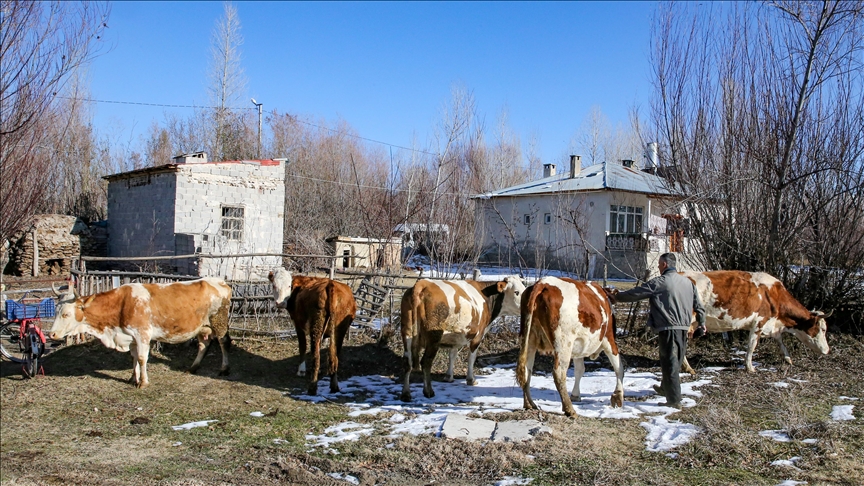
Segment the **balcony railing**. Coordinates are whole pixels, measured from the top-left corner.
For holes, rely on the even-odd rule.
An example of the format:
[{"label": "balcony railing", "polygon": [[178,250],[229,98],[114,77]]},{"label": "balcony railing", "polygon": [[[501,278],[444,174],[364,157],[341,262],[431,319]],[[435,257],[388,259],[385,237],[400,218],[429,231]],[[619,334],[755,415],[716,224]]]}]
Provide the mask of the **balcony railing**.
[{"label": "balcony railing", "polygon": [[647,235],[642,233],[622,233],[617,234],[606,234],[606,250],[611,251],[615,250],[622,251],[631,251],[642,252],[649,251],[649,241]]}]

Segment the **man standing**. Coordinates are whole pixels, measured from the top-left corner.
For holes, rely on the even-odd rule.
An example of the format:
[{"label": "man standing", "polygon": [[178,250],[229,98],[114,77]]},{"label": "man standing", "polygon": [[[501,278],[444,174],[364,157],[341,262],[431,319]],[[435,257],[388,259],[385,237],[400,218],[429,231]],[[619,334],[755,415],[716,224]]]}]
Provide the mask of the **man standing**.
[{"label": "man standing", "polygon": [[687,335],[694,311],[700,328],[696,333],[704,332],[705,318],[705,311],[700,301],[694,284],[687,278],[676,272],[676,257],[674,253],[665,253],[659,257],[658,267],[661,275],[633,289],[620,293],[616,290],[607,293],[612,302],[632,302],[649,298],[650,310],[647,326],[658,333],[659,354],[662,373],[662,381],[660,387],[654,386],[657,393],[666,397],[666,406],[681,408],[680,370],[682,360],[686,357]]}]

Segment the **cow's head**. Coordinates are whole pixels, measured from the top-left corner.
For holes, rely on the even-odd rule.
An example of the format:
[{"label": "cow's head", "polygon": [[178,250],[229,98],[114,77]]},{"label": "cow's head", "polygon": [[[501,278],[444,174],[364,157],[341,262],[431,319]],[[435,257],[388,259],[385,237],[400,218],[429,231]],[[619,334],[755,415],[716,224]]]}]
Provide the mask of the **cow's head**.
[{"label": "cow's head", "polygon": [[286,269],[281,267],[270,273],[269,274],[268,278],[272,286],[273,296],[277,307],[287,308],[287,302],[291,295],[292,287],[292,278],[291,273]]},{"label": "cow's head", "polygon": [[828,354],[830,349],[826,339],[827,325],[825,319],[831,315],[833,311],[826,314],[820,311],[810,311],[810,318],[796,326],[793,331],[796,336],[801,341],[814,352],[822,354]]},{"label": "cow's head", "polygon": [[516,316],[520,314],[520,304],[522,295],[526,288],[520,279],[516,277],[505,277],[503,280],[497,283],[497,287],[498,293],[503,295],[500,315]]},{"label": "cow's head", "polygon": [[58,302],[55,314],[55,319],[50,332],[51,339],[58,340],[63,338],[68,335],[75,334],[82,332],[81,328],[85,323],[83,309],[92,300],[93,296],[83,299],[78,294],[74,286],[70,285],[64,293],[59,290],[52,283],[52,288],[58,297]]}]

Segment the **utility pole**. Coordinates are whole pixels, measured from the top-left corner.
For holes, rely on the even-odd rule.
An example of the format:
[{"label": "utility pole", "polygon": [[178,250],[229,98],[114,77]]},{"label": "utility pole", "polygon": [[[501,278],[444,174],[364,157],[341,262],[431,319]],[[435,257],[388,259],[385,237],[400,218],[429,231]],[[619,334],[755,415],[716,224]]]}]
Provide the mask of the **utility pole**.
[{"label": "utility pole", "polygon": [[263,103],[259,103],[253,98],[251,98],[252,103],[257,107],[258,113],[258,140],[257,155],[257,159],[261,159],[262,135],[262,109]]}]

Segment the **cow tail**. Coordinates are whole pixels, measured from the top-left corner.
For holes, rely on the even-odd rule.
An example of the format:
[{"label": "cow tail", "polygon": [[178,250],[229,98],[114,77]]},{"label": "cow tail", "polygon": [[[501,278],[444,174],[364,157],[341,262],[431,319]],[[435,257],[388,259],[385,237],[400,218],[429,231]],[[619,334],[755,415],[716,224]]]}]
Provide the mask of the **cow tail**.
[{"label": "cow tail", "polygon": [[516,376],[518,384],[523,387],[527,382],[529,378],[527,368],[527,364],[528,344],[531,330],[531,326],[536,303],[537,296],[540,292],[539,287],[533,286],[528,296],[528,300],[527,305],[522,305],[521,316],[520,343],[520,352],[517,365]]},{"label": "cow tail", "polygon": [[336,302],[335,287],[334,283],[330,282],[326,287],[325,320],[324,325],[325,330],[329,329],[329,334],[330,370],[336,370],[338,366],[337,344],[336,340],[337,332],[337,328],[340,323],[334,322],[333,319],[337,314],[338,303]]},{"label": "cow tail", "polygon": [[419,353],[425,346],[424,337],[426,336],[421,331],[419,323],[426,322],[425,308],[422,304],[419,288],[415,287],[411,292],[411,311],[413,319],[412,326],[413,326],[412,333],[413,337],[412,344],[412,359],[419,364]]}]

